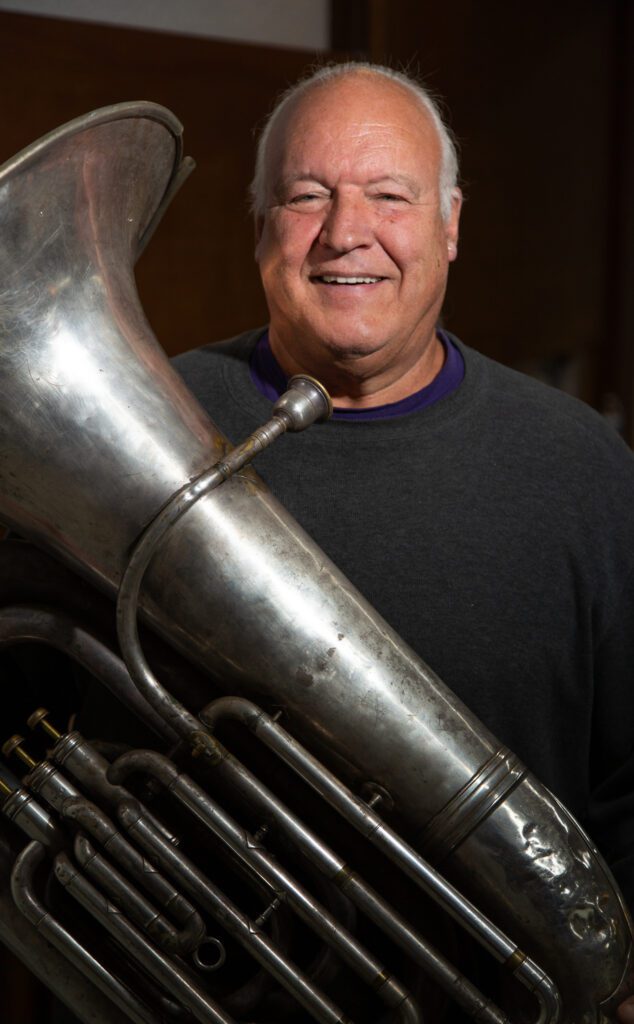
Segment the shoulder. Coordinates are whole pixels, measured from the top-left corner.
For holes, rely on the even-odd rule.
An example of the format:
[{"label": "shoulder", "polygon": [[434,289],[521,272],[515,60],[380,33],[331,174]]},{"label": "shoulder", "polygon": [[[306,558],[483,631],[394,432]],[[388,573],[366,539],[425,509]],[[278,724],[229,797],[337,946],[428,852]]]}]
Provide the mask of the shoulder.
[{"label": "shoulder", "polygon": [[570,470],[582,468],[588,475],[600,469],[612,471],[620,467],[634,480],[634,455],[612,426],[597,412],[584,402],[525,374],[506,367],[458,342],[464,358],[466,377],[470,376],[499,445],[503,446],[505,441],[547,461],[556,462],[561,470],[567,465]]},{"label": "shoulder", "polygon": [[247,331],[228,339],[206,345],[180,354],[172,359],[172,363],[185,379],[192,375],[198,376],[201,372],[217,372],[219,364],[229,365],[233,363],[240,364],[248,363],[253,348],[265,328],[261,327]]},{"label": "shoulder", "polygon": [[248,402],[254,389],[251,384],[249,370],[249,359],[263,328],[257,328],[225,340],[194,349],[175,357],[171,362],[191,392],[212,416],[219,403],[223,403],[227,397],[233,396],[238,405]]},{"label": "shoulder", "polygon": [[251,354],[264,328],[259,328],[242,333],[232,338],[195,349],[175,357],[172,363],[192,395],[211,418],[230,439],[241,440],[270,416],[270,404],[256,389],[251,378],[249,363]]}]

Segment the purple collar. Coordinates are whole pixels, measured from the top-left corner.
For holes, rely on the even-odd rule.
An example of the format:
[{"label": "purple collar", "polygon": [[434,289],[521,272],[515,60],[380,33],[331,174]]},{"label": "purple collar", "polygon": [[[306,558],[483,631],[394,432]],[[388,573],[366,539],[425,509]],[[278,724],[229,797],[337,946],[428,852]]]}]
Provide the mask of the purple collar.
[{"label": "purple collar", "polygon": [[[463,380],[465,371],[463,358],[458,348],[444,331],[439,330],[438,335],[445,349],[445,361],[440,371],[430,384],[403,399],[393,403],[361,409],[334,408],[332,420],[354,422],[393,418],[419,411],[431,405],[455,390]],[[250,359],[250,373],[253,382],[262,395],[272,401],[276,401],[286,388],[288,379],[277,362],[270,348],[268,331],[265,331],[256,344]]]}]

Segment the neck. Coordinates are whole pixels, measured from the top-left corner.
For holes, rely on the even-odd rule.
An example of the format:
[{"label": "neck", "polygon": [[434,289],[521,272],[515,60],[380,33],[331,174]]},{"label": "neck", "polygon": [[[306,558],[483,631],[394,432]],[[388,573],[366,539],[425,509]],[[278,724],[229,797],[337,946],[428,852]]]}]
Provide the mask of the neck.
[{"label": "neck", "polygon": [[398,402],[421,390],[432,382],[441,370],[445,359],[445,348],[435,331],[428,342],[419,349],[414,359],[403,364],[376,365],[372,356],[356,356],[347,358],[327,353],[324,358],[298,359],[295,351],[286,346],[274,330],[269,330],[269,341],[272,353],[285,374],[289,377],[296,374],[305,373],[317,378],[327,389],[334,403],[338,408],[359,409]]}]

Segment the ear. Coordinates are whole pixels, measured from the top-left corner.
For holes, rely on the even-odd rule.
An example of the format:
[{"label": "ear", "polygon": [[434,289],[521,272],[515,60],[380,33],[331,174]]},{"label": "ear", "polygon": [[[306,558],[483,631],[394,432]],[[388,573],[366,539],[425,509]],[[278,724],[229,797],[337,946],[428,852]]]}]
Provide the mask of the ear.
[{"label": "ear", "polygon": [[452,190],[451,197],[451,204],[450,213],[445,228],[447,244],[448,259],[451,263],[457,258],[458,252],[459,222],[463,199],[462,193],[460,189],[456,187]]}]

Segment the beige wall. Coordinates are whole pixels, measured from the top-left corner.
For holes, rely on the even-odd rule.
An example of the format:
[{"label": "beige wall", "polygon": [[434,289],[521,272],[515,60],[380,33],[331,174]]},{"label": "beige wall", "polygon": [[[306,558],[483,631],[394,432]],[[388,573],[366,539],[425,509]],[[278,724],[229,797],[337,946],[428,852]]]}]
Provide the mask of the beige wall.
[{"label": "beige wall", "polygon": [[0,4],[0,9],[47,16],[141,28],[253,43],[318,51],[324,51],[330,47],[330,21],[329,0],[106,0],[9,0]]}]

